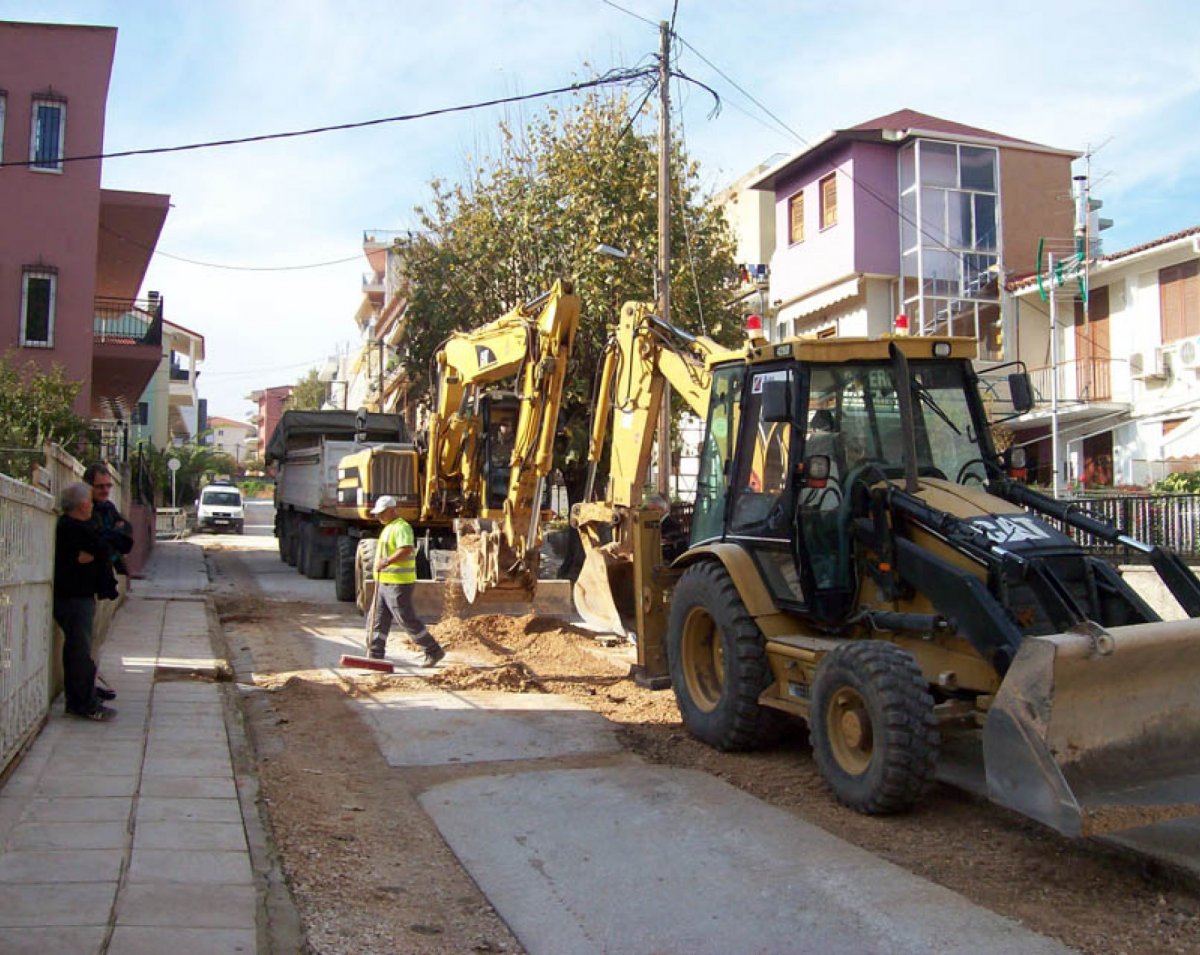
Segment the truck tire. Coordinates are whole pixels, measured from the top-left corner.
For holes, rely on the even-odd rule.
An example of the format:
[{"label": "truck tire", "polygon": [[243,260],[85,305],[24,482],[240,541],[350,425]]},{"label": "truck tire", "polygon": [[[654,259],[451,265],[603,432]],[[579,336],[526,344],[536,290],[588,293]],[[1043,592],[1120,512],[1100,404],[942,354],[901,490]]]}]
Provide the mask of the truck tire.
[{"label": "truck tire", "polygon": [[318,528],[313,523],[305,523],[301,530],[301,558],[299,564],[300,571],[309,579],[323,579],[324,563],[321,559],[318,537]]},{"label": "truck tire", "polygon": [[275,529],[280,560],[286,564],[287,561],[289,541],[286,532],[286,522],[280,519],[276,524]]},{"label": "truck tire", "polygon": [[297,521],[295,517],[289,517],[285,523],[285,528],[287,545],[286,554],[286,563],[290,566],[297,566],[299,555],[300,536],[298,532]]},{"label": "truck tire", "polygon": [[356,578],[355,557],[357,540],[341,533],[336,539],[334,555],[334,578],[336,598],[340,601],[354,601],[356,596]]},{"label": "truck tire", "polygon": [[359,541],[355,554],[355,601],[361,613],[367,616],[374,593],[374,564],[377,547],[377,539],[366,538]]},{"label": "truck tire", "polygon": [[778,715],[759,704],[758,697],[772,679],[765,651],[765,641],[724,567],[711,560],[689,567],[673,592],[667,634],[667,657],[674,690],[685,728],[699,739],[721,750],[744,750],[763,744],[773,737],[779,723]]},{"label": "truck tire", "polygon": [[909,809],[925,791],[934,774],[940,740],[928,685],[911,653],[893,644],[874,640],[850,640],[830,652],[820,662],[812,687],[809,723],[814,758],[821,773],[839,802],[866,814],[896,813]]}]

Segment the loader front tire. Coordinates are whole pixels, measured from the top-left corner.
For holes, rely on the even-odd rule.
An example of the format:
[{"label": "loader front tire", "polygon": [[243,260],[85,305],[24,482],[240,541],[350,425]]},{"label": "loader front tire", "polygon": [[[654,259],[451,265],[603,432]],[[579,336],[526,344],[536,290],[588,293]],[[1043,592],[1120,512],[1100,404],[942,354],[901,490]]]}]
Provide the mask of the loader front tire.
[{"label": "loader front tire", "polygon": [[828,653],[820,662],[811,690],[810,733],[814,757],[820,772],[838,800],[853,809],[868,814],[896,813],[910,809],[932,781],[937,758],[939,737],[929,688],[914,658],[906,650],[884,641],[850,640]]},{"label": "loader front tire", "polygon": [[713,561],[690,566],[678,583],[672,597],[667,636],[667,656],[672,683],[684,725],[698,739],[721,750],[747,750],[768,741],[779,723],[776,714],[759,704],[758,697],[771,680],[763,635],[746,609],[737,588],[723,566]]}]

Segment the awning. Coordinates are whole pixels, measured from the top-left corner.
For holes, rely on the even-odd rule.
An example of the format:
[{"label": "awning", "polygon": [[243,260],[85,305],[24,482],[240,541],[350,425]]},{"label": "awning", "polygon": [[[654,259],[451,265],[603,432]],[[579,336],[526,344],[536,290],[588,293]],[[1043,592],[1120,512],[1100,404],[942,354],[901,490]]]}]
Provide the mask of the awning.
[{"label": "awning", "polygon": [[780,307],[778,314],[780,318],[795,318],[817,312],[843,300],[855,297],[859,294],[861,283],[861,276],[857,276],[801,297]]}]

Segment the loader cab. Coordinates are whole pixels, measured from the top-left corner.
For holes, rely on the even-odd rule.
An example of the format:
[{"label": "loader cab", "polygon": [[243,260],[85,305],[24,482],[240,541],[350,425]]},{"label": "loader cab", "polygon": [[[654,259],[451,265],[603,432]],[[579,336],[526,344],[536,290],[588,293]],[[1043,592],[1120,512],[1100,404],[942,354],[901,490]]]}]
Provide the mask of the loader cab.
[{"label": "loader cab", "polygon": [[[867,517],[867,489],[885,480],[903,479],[910,457],[919,477],[976,489],[986,486],[997,467],[975,381],[966,360],[915,359],[899,365],[878,348],[874,360],[827,362],[789,360],[765,363],[736,363],[714,369],[708,430],[701,455],[692,545],[719,540],[737,543],[748,552],[778,605],[829,622],[840,621],[853,608],[858,584],[854,557],[856,520]],[[897,381],[906,368],[911,399],[913,433],[906,432]]]}]

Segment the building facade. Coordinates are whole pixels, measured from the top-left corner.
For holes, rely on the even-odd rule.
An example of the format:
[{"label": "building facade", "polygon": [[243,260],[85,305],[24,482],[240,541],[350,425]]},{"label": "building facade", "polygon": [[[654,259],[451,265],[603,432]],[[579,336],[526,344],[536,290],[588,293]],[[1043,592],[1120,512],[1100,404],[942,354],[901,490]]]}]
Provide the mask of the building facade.
[{"label": "building facade", "polygon": [[1072,204],[1055,200],[1071,191],[1071,163],[1078,153],[1048,147],[905,109],[831,134],[751,180],[747,187],[769,191],[775,199],[775,247],[770,270],[771,338],[802,334],[852,336],[885,334],[904,324],[914,333],[967,335],[979,340],[981,357],[999,360],[1006,355],[1002,292],[1007,277],[1035,270],[1039,237],[1072,235]]},{"label": "building facade", "polygon": [[81,386],[74,410],[103,430],[132,421],[139,398],[162,358],[162,306],[158,295],[137,298],[170,204],[167,195],[103,189],[100,159],[72,161],[72,157],[99,155],[102,151],[106,104],[117,30],[105,27],[0,22],[0,161],[19,164],[0,167],[0,353],[7,352],[22,366],[30,361],[45,372],[57,366]]},{"label": "building facade", "polygon": [[256,434],[246,442],[248,450],[260,457],[264,453],[272,435],[282,416],[293,390],[293,385],[284,385],[253,391],[246,398],[257,406],[255,413],[250,418],[250,423],[256,427]]},{"label": "building facade", "polygon": [[[1019,330],[1039,404],[1018,432],[1039,483],[1053,483],[1053,433],[1058,433],[1060,486],[1149,486],[1172,472],[1200,470],[1200,225],[1127,249],[1083,261],[1056,288],[1032,278],[1010,284]],[[1050,294],[1056,295],[1052,333]]]},{"label": "building facade", "polygon": [[248,459],[257,456],[257,444],[256,440],[258,432],[256,426],[252,424],[218,416],[209,419],[209,443],[215,449],[228,455],[238,465],[239,471]]}]

